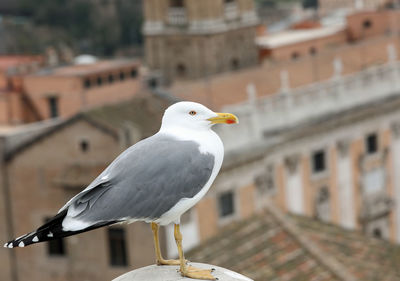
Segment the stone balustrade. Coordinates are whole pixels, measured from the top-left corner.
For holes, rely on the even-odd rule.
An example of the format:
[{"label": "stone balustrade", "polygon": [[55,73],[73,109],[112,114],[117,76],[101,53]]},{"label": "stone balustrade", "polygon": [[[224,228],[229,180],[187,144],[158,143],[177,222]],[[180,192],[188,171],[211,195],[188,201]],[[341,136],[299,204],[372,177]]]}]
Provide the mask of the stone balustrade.
[{"label": "stone balustrade", "polygon": [[187,23],[186,10],[184,7],[170,7],[168,10],[168,23],[171,25],[184,25]]},{"label": "stone balustrade", "polygon": [[369,68],[357,73],[344,76],[336,75],[332,79],[297,88],[291,89],[286,85],[276,94],[257,98],[254,93],[256,90],[254,86],[248,87],[249,99],[243,103],[226,106],[223,111],[234,113],[239,117],[240,125],[235,128],[218,128],[227,149],[233,149],[263,137],[266,133],[295,126],[300,123],[330,114],[337,113],[360,105],[365,104],[394,95],[400,95],[400,62],[392,61],[385,64]]}]

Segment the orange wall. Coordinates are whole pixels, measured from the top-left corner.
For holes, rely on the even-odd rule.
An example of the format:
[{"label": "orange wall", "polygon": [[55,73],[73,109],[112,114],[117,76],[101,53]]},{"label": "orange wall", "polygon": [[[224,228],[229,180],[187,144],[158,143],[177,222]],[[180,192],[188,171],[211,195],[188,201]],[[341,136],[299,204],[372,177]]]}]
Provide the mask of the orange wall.
[{"label": "orange wall", "polygon": [[387,36],[371,39],[358,44],[350,45],[319,53],[315,56],[307,56],[294,61],[279,62],[267,61],[260,66],[222,74],[216,75],[206,80],[182,81],[176,81],[168,90],[183,99],[190,100],[202,103],[216,110],[220,109],[223,105],[237,103],[248,99],[247,95],[246,88],[249,83],[254,83],[258,96],[263,96],[270,95],[279,91],[281,86],[280,79],[280,75],[281,71],[286,70],[289,75],[289,83],[291,88],[302,86],[315,82],[329,79],[334,75],[333,62],[336,57],[340,57],[343,63],[343,74],[355,73],[369,66],[380,64],[388,62],[387,46],[392,43],[400,54],[400,45],[398,40]]},{"label": "orange wall", "polygon": [[27,93],[31,98],[39,111],[44,118],[49,118],[50,114],[47,97],[56,95],[59,99],[59,115],[62,117],[69,117],[82,110],[111,103],[116,103],[133,97],[139,90],[140,83],[138,78],[133,79],[127,76],[124,81],[116,81],[112,84],[108,84],[104,82],[101,86],[93,86],[87,90],[83,86],[83,78],[74,76],[70,77],[66,76],[27,76],[24,82],[24,86]]},{"label": "orange wall", "polygon": [[[341,31],[336,34],[322,38],[315,39],[307,41],[280,47],[275,48],[270,50],[270,59],[278,61],[281,60],[288,60],[292,59],[292,54],[297,53],[301,57],[311,55],[311,49],[314,48],[317,54],[318,53],[327,48],[332,47],[338,47],[346,43],[347,39],[346,31]],[[269,57],[263,57],[260,59],[265,59]]]},{"label": "orange wall", "polygon": [[[349,40],[361,40],[365,38],[372,37],[380,35],[387,34],[391,31],[397,31],[400,29],[399,20],[400,16],[400,12],[392,10],[386,10],[382,11],[365,11],[350,15],[347,17],[347,21]],[[363,24],[367,22],[371,23],[369,27],[367,27]]]}]

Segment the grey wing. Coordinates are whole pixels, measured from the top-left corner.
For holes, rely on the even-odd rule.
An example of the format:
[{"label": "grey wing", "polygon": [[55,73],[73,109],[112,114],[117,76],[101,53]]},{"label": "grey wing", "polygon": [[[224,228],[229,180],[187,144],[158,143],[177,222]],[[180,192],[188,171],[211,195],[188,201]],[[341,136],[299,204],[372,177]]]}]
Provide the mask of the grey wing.
[{"label": "grey wing", "polygon": [[69,209],[67,216],[86,222],[113,221],[131,218],[138,219],[156,219],[173,207],[181,198],[191,198],[199,192],[210,178],[214,165],[214,155],[200,153],[198,144],[191,141],[179,141],[163,135],[155,135],[131,147],[123,153],[86,189],[75,197],[64,207]]}]

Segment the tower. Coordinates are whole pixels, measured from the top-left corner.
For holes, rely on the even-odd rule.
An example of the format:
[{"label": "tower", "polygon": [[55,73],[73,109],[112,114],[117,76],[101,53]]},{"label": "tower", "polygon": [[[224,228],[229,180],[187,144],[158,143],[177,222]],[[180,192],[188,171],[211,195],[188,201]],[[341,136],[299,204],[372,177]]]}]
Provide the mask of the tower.
[{"label": "tower", "polygon": [[257,50],[254,42],[258,20],[255,12],[253,0],[144,0],[145,21],[144,26],[146,61],[151,70],[160,70],[167,79],[187,79],[203,77],[213,74],[230,70],[234,70],[257,64]]}]

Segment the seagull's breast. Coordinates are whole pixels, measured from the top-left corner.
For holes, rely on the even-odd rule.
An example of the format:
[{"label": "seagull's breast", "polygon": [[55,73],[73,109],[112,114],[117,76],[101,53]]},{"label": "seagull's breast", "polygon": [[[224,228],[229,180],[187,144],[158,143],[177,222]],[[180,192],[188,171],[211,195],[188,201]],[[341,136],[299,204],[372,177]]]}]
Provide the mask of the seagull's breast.
[{"label": "seagull's breast", "polygon": [[223,144],[221,140],[217,134],[211,130],[206,131],[194,132],[176,132],[173,136],[179,140],[193,141],[199,144],[199,152],[205,154],[210,154],[214,156],[214,165],[209,179],[203,187],[194,197],[190,198],[183,198],[174,206],[167,212],[162,215],[156,222],[162,225],[168,224],[172,222],[179,223],[180,216],[185,212],[196,204],[207,192],[211,186],[215,179],[218,174],[222,164],[224,155],[224,149]]}]

